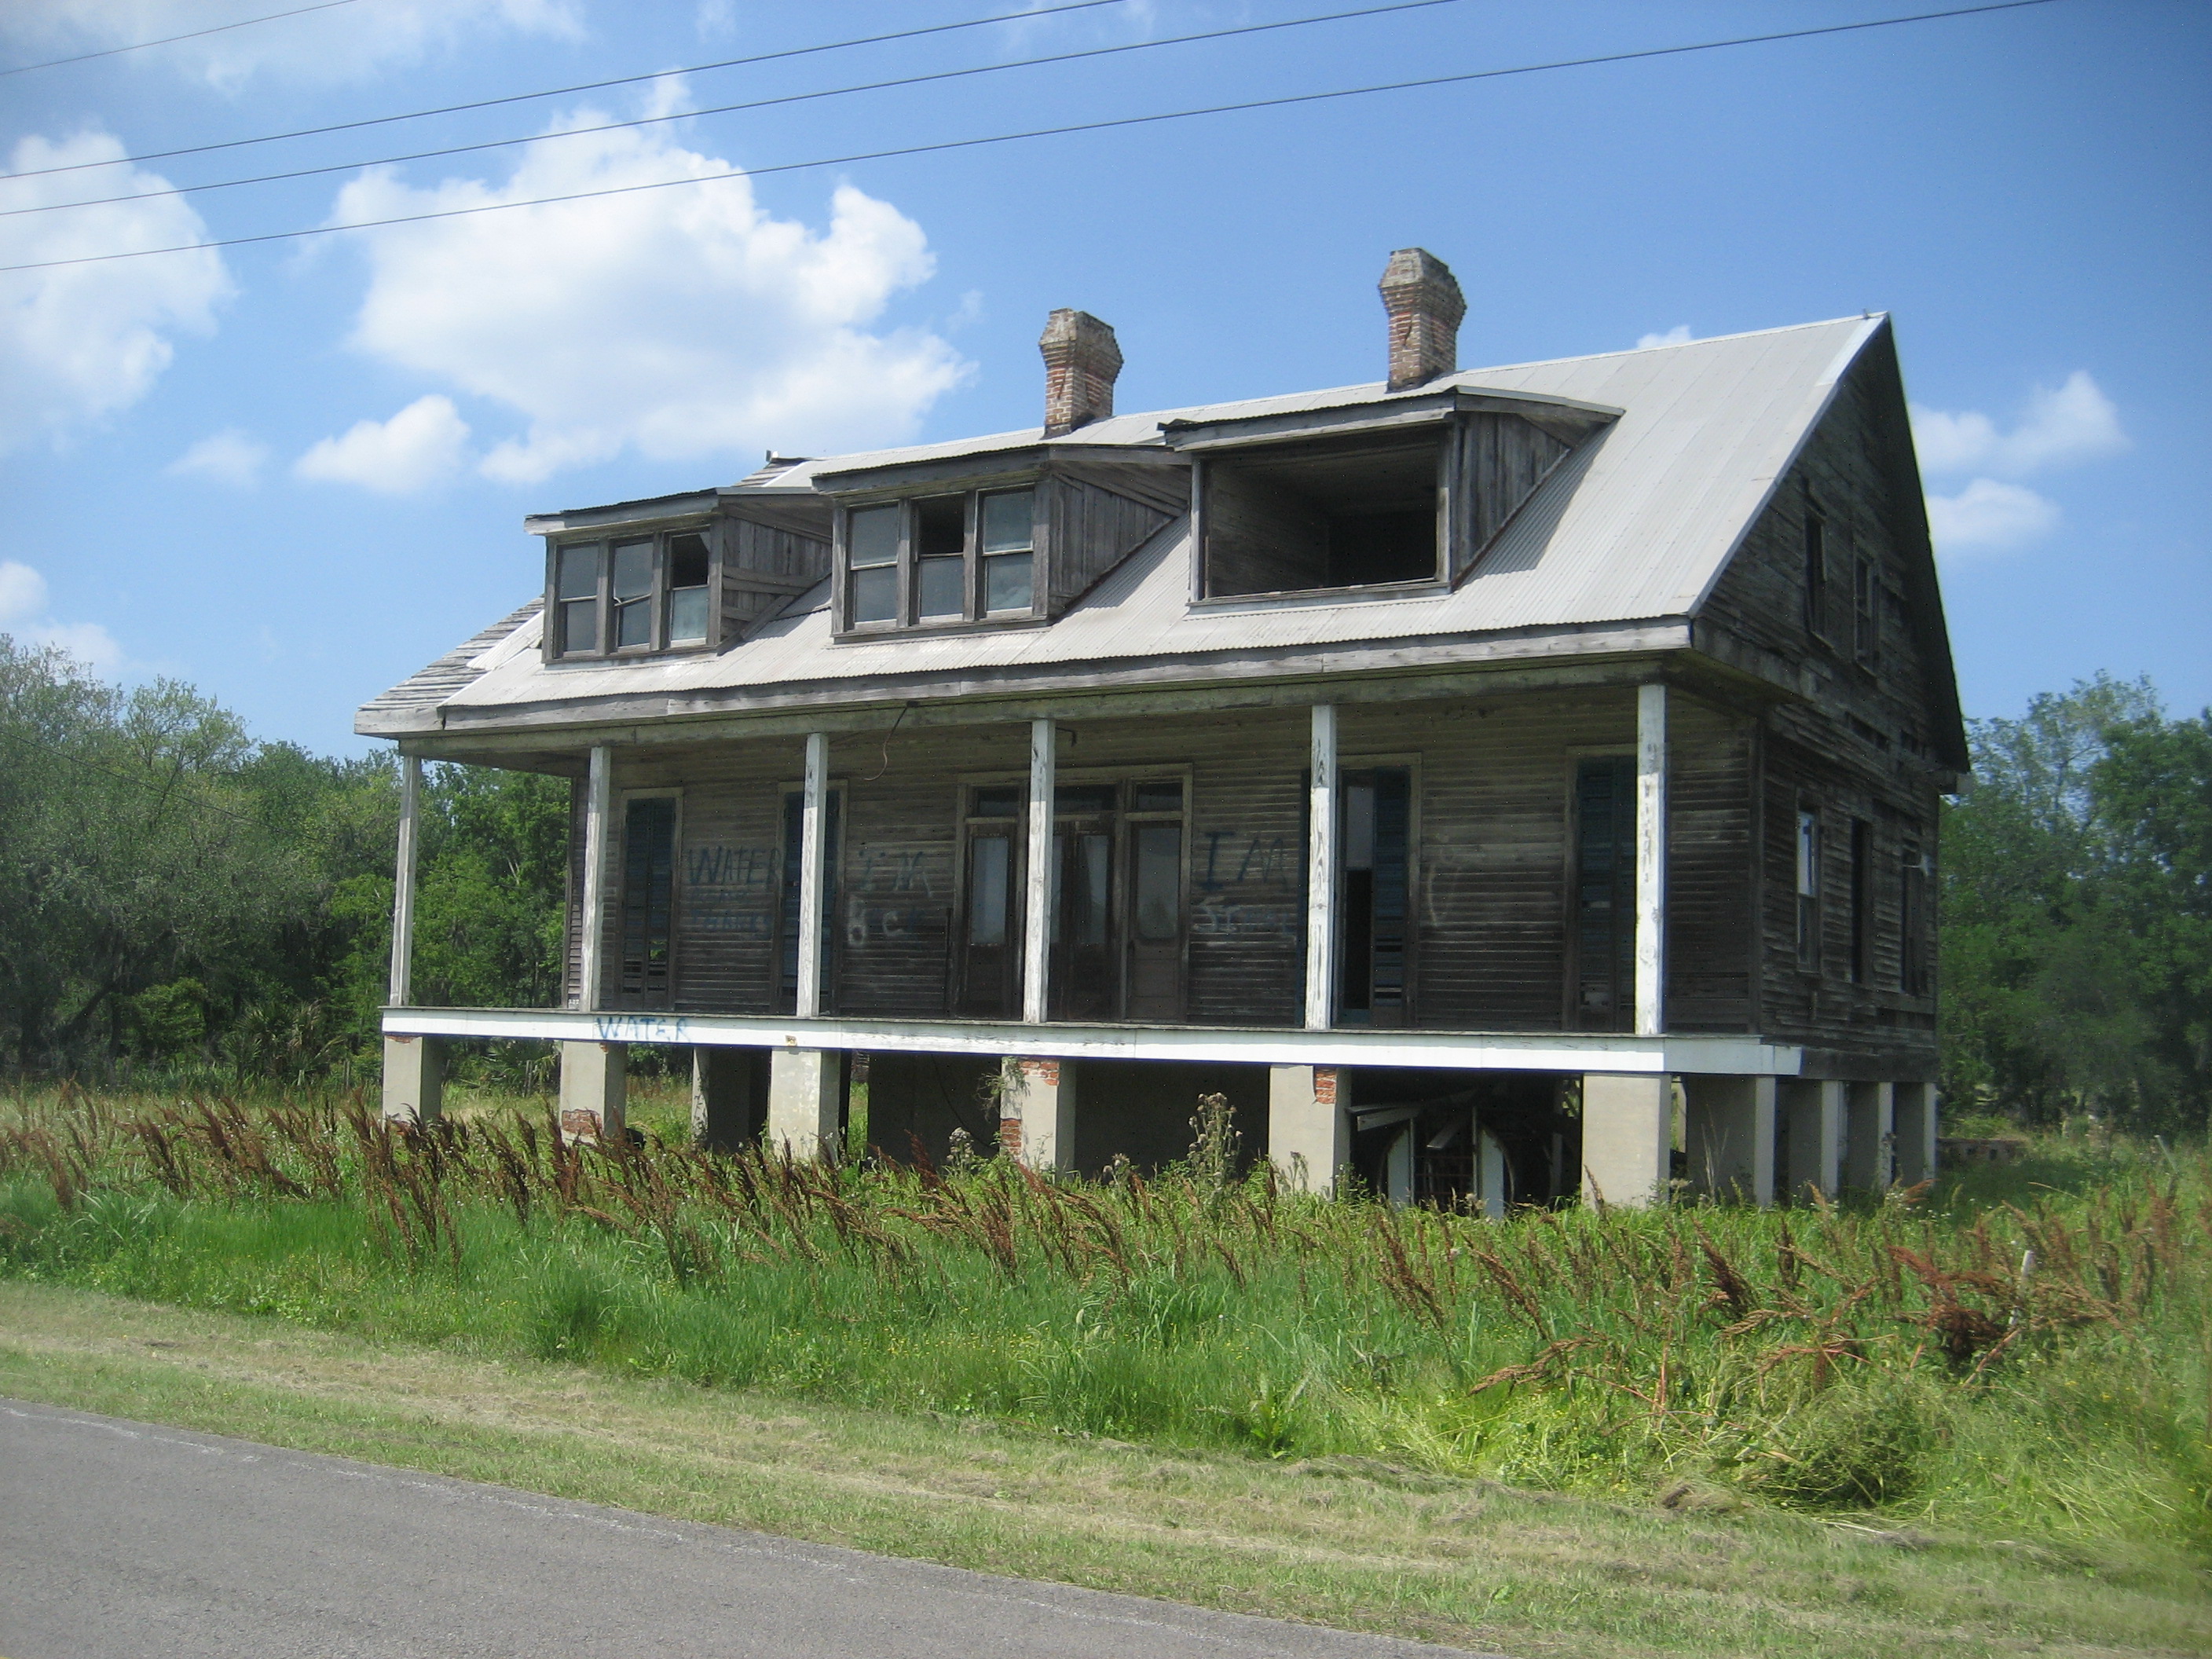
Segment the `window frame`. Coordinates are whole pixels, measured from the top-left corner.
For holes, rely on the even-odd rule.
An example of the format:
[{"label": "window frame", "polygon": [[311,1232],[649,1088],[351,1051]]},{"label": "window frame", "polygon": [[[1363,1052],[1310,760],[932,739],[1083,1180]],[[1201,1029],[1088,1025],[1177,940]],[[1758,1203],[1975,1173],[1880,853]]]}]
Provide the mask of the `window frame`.
[{"label": "window frame", "polygon": [[[890,635],[930,634],[1032,624],[1047,618],[1049,586],[1045,532],[1047,483],[1042,473],[1023,473],[985,481],[955,482],[937,488],[909,487],[896,494],[876,493],[837,503],[831,549],[834,635],[840,640],[871,639]],[[993,611],[987,607],[988,561],[1008,554],[986,555],[982,544],[986,497],[1018,494],[1030,495],[1030,601],[1024,608]],[[922,615],[919,521],[923,502],[957,497],[962,501],[961,609],[958,614]],[[897,512],[894,614],[887,619],[860,621],[854,616],[851,526],[854,515],[885,508]]]},{"label": "window frame", "polygon": [[[1191,450],[1191,604],[1194,609],[1231,608],[1322,595],[1333,598],[1397,597],[1449,590],[1463,564],[1455,539],[1458,501],[1464,490],[1458,423],[1449,413],[1430,413],[1413,419],[1384,417],[1370,423],[1353,423],[1320,431],[1281,433]],[[1400,439],[1410,448],[1425,441],[1437,445],[1433,568],[1425,574],[1385,580],[1226,592],[1214,592],[1215,568],[1210,542],[1217,489],[1216,468],[1247,463],[1265,464],[1270,453],[1303,447],[1322,453],[1332,441],[1348,447]],[[1467,550],[1464,568],[1470,568],[1479,550]]]},{"label": "window frame", "polygon": [[1881,607],[1883,592],[1879,560],[1862,552],[1853,561],[1853,592],[1852,644],[1854,662],[1870,672],[1878,668],[1881,658]]},{"label": "window frame", "polygon": [[[542,652],[547,664],[611,662],[695,654],[717,650],[722,643],[723,539],[716,521],[709,520],[645,526],[609,526],[582,532],[548,537]],[[617,646],[611,643],[617,615],[613,587],[615,548],[641,542],[652,544],[652,582],[646,601],[651,607],[650,636],[644,645]],[[706,626],[703,638],[676,641],[670,639],[672,558],[672,544],[679,538],[698,537],[707,550]],[[560,596],[560,568],[564,554],[578,549],[595,550],[594,640],[590,650],[568,650],[566,636],[566,602]]]},{"label": "window frame", "polygon": [[[603,948],[603,994],[619,1009],[653,1012],[672,1011],[680,985],[684,815],[684,789],[679,786],[627,788],[616,792],[619,838],[614,854],[611,915],[609,921],[611,950]],[[665,992],[657,994],[643,985],[633,991],[623,984],[624,953],[630,896],[629,884],[630,850],[629,843],[630,810],[634,804],[655,799],[672,801],[667,934],[667,984]],[[604,986],[608,976],[613,981],[611,988]]]},{"label": "window frame", "polygon": [[1803,491],[1801,530],[1801,558],[1803,593],[1803,624],[1809,639],[1832,649],[1832,627],[1828,615],[1832,574],[1832,521],[1808,487]]},{"label": "window frame", "polygon": [[1793,896],[1795,902],[1796,966],[1800,972],[1819,975],[1822,969],[1823,957],[1821,935],[1824,915],[1825,857],[1825,823],[1820,805],[1801,799],[1796,806],[1793,838]]}]

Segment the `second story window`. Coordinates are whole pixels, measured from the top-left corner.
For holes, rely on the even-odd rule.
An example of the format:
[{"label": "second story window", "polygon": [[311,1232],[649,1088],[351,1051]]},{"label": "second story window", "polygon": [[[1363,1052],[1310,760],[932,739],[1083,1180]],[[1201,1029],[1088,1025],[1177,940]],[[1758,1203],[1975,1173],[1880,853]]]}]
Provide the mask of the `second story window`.
[{"label": "second story window", "polygon": [[559,544],[553,549],[551,654],[565,659],[703,647],[712,641],[712,556],[705,535],[691,531]]},{"label": "second story window", "polygon": [[1035,491],[1021,489],[943,495],[850,509],[845,515],[846,626],[855,629],[890,628],[1028,617],[1035,613]]}]

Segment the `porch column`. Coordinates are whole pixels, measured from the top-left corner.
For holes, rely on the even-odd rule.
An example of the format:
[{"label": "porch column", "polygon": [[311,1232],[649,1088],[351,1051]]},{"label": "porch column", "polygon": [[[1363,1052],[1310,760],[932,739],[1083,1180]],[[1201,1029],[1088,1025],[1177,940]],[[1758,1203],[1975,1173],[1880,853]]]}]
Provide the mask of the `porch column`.
[{"label": "porch column", "polygon": [[625,1132],[627,1044],[616,1042],[564,1042],[560,1045],[559,1094],[560,1121],[564,1136],[620,1138]]},{"label": "porch column", "polygon": [[442,1061],[446,1042],[434,1037],[388,1035],[383,1038],[382,1116],[389,1122],[422,1127],[439,1120],[442,1109]]},{"label": "porch column", "polygon": [[1927,1082],[1907,1082],[1893,1085],[1893,1132],[1896,1156],[1896,1180],[1901,1184],[1911,1187],[1937,1175],[1936,1140],[1937,1116],[1935,1084]]},{"label": "porch column", "polygon": [[1077,1077],[1073,1061],[1045,1058],[1021,1057],[1015,1061],[1015,1085],[1004,1095],[1001,1105],[1000,1134],[1003,1149],[1029,1167],[1041,1170],[1064,1170],[1074,1168],[1075,1113],[1077,1107]]},{"label": "porch column", "polygon": [[[598,1012],[602,1005],[608,871],[613,816],[611,750],[603,744],[590,749],[586,795],[584,872],[580,918],[580,957],[577,1006],[581,1012]],[[563,1132],[570,1136],[623,1133],[626,1094],[626,1047],[621,1044],[568,1041],[560,1043],[559,1081],[560,1114]]]},{"label": "porch column", "polygon": [[1031,721],[1023,945],[1023,1020],[1029,1024],[1042,1024],[1048,1019],[1056,748],[1056,727],[1049,718]]},{"label": "porch column", "polygon": [[612,813],[611,753],[606,745],[594,745],[589,752],[585,820],[586,842],[580,912],[580,965],[578,1009],[596,1012],[601,1006],[608,855]]},{"label": "porch column", "polygon": [[1337,956],[1338,720],[1334,704],[1316,704],[1312,708],[1310,769],[1309,847],[1304,1024],[1309,1030],[1326,1030],[1333,1024]]},{"label": "porch column", "polygon": [[801,823],[800,879],[797,982],[795,1012],[799,1018],[818,1018],[823,1009],[821,975],[827,827],[828,739],[825,733],[809,733],[805,744]]},{"label": "porch column", "polygon": [[1636,911],[1634,944],[1634,1030],[1638,1036],[1658,1036],[1665,1030],[1664,1012],[1668,755],[1666,686],[1654,683],[1638,687],[1636,842]]},{"label": "porch column", "polygon": [[844,1050],[806,1048],[787,1046],[772,1049],[765,1139],[768,1150],[797,1160],[836,1159],[841,1152],[847,1056]]},{"label": "porch column", "polygon": [[[390,1006],[405,1007],[411,999],[411,965],[418,843],[421,763],[416,755],[401,757],[399,811],[388,1001]],[[382,1115],[394,1122],[426,1123],[437,1120],[441,1109],[443,1042],[431,1037],[385,1036],[383,1040]]]},{"label": "porch column", "polygon": [[1268,1155],[1280,1181],[1291,1188],[1324,1197],[1333,1195],[1339,1176],[1350,1161],[1351,1139],[1349,1123],[1340,1097],[1340,1072],[1336,1066],[1271,1066],[1269,1076]]},{"label": "porch column", "polygon": [[1585,1203],[1601,1201],[1615,1207],[1640,1207],[1667,1201],[1671,1170],[1672,1121],[1670,1078],[1663,1073],[1587,1073],[1583,1079],[1583,1196]]},{"label": "porch column", "polygon": [[1777,1087],[1774,1078],[1729,1075],[1684,1076],[1686,1150],[1692,1190],[1709,1199],[1752,1202],[1765,1208],[1774,1202]]},{"label": "porch column", "polygon": [[408,1006],[411,994],[411,969],[417,861],[421,760],[415,755],[401,757],[400,792],[389,983],[388,1006]]},{"label": "porch column", "polygon": [[1847,1085],[1847,1125],[1842,1185],[1869,1191],[1885,1190],[1893,1182],[1894,1163],[1893,1085],[1862,1082]]},{"label": "porch column", "polygon": [[1832,1197],[1840,1186],[1840,1153],[1845,1109],[1845,1084],[1830,1081],[1790,1080],[1784,1083],[1788,1140],[1787,1176],[1788,1194],[1792,1202],[1803,1203],[1813,1189]]}]

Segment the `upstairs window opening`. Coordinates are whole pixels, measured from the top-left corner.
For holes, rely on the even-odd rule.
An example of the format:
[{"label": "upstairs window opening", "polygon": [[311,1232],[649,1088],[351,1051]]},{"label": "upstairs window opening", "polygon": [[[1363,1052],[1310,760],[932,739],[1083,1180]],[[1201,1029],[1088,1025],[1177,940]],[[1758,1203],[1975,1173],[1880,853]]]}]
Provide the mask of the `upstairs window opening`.
[{"label": "upstairs window opening", "polygon": [[1036,493],[1029,489],[920,497],[906,501],[853,508],[845,514],[846,626],[850,629],[934,626],[1030,617],[1035,612]]},{"label": "upstairs window opening", "polygon": [[714,559],[707,536],[699,532],[680,532],[561,544],[551,549],[550,652],[559,659],[590,658],[702,647],[712,643]]},{"label": "upstairs window opening", "polygon": [[1210,598],[1431,581],[1439,580],[1438,497],[1443,440],[1432,430],[1284,444],[1205,458],[1203,492],[1205,592]]}]

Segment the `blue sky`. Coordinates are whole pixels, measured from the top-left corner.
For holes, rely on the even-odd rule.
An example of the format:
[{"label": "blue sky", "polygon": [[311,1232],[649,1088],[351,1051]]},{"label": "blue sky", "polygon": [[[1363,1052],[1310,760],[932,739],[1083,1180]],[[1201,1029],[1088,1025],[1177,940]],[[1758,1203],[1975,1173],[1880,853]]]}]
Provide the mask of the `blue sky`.
[{"label": "blue sky", "polygon": [[[350,0],[304,15],[0,78],[1,210],[125,196],[105,205],[0,216],[0,265],[258,234],[684,176],[705,183],[419,224],[0,276],[0,629],[70,647],[118,679],[177,676],[234,707],[259,736],[354,753],[353,708],[537,591],[542,566],[524,514],[726,483],[774,448],[814,453],[1031,425],[1042,397],[1036,338],[1049,309],[1072,304],[1115,324],[1127,359],[1118,402],[1127,411],[1376,379],[1383,352],[1376,281],[1392,248],[1425,245],[1454,265],[1469,300],[1461,363],[1509,363],[1885,309],[1895,315],[1938,533],[1951,632],[1968,712],[2001,716],[2094,672],[2150,675],[2178,712],[2212,704],[2211,344],[2212,9],[2185,0],[2063,0],[2023,10],[905,158],[753,172],[945,139],[1934,10],[1863,0],[1662,4],[1481,0],[1034,68],[1016,60],[1353,9],[1361,0],[1130,0],[916,40],[678,76],[686,65],[1018,9],[1018,0],[609,4],[599,0]],[[286,0],[27,0],[0,11],[0,68],[92,52],[287,9]],[[383,157],[986,64],[992,74],[380,167]],[[259,147],[21,174],[629,75],[636,84]],[[324,166],[319,176],[173,197],[153,191]]]}]

